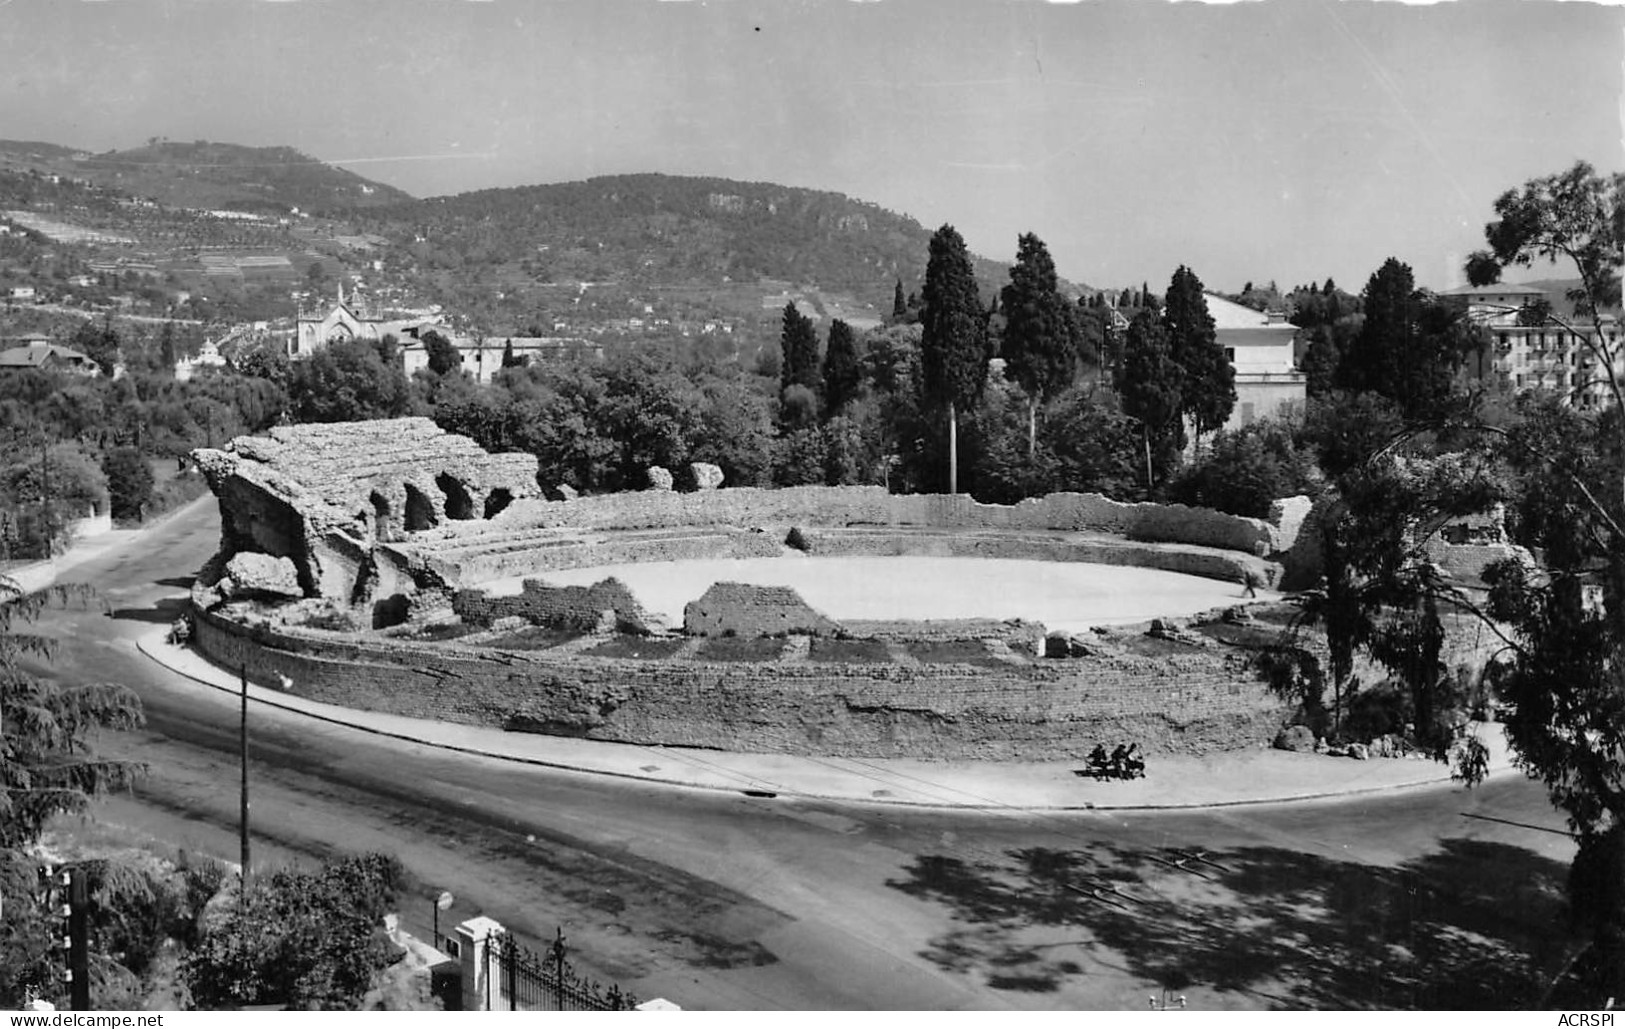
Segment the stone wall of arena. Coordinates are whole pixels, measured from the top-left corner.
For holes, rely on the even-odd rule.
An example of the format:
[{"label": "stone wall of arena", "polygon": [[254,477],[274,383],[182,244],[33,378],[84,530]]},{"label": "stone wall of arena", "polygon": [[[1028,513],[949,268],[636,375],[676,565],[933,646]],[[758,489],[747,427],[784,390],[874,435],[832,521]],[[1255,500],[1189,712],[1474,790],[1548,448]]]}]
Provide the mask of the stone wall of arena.
[{"label": "stone wall of arena", "polygon": [[[1280,573],[1277,565],[1244,553],[1188,545],[1131,543],[1118,539],[989,533],[959,534],[936,530],[864,528],[840,529],[803,529],[807,552],[816,556],[944,556],[1078,562],[1136,566],[1236,582],[1248,567],[1267,583]],[[478,591],[477,584],[497,579],[542,575],[549,571],[617,564],[715,558],[780,557],[786,551],[777,533],[728,530],[672,530],[654,533],[640,532],[594,539],[539,539],[525,535],[503,540],[499,548],[462,553],[453,548],[426,559],[447,581],[474,584],[459,593]]]},{"label": "stone wall of arena", "polygon": [[712,529],[674,529],[657,533],[640,532],[597,539],[561,539],[549,532],[545,537],[521,532],[502,536],[487,534],[485,545],[470,547],[426,547],[425,562],[448,582],[472,584],[573,568],[629,563],[718,558],[774,557],[782,554],[782,541],[766,534]]},{"label": "stone wall of arena", "polygon": [[1097,741],[1135,740],[1150,752],[1203,753],[1256,745],[1271,738],[1286,712],[1244,666],[1244,655],[1223,646],[1193,648],[1188,657],[1148,658],[1121,655],[1046,661],[1003,669],[967,665],[775,663],[627,660],[341,637],[264,625],[251,627],[205,611],[197,615],[195,643],[207,657],[228,668],[244,667],[255,682],[272,687],[285,675],[298,695],[329,703],[414,717],[622,742],[758,752],[931,759],[1080,760]]},{"label": "stone wall of arena", "polygon": [[619,493],[554,502],[517,500],[497,523],[460,525],[454,531],[459,542],[478,540],[481,533],[500,534],[515,526],[584,530],[617,530],[712,526],[759,527],[860,526],[985,529],[1091,531],[1147,542],[1183,543],[1261,555],[1289,548],[1293,540],[1282,538],[1284,526],[1200,508],[1150,503],[1121,503],[1097,494],[1058,493],[1005,506],[979,503],[965,495],[893,495],[881,486],[767,488],[732,488],[685,493],[653,491]]}]

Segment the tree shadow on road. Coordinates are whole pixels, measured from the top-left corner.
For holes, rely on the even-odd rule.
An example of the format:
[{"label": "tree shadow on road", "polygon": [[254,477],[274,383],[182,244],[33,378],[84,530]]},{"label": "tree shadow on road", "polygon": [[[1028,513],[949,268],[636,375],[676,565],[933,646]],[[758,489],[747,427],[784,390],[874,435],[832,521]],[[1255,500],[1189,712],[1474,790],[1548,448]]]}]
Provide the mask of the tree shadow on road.
[{"label": "tree shadow on road", "polygon": [[170,597],[160,599],[151,607],[140,608],[128,607],[112,609],[111,615],[115,620],[136,621],[168,625],[181,617],[190,609],[191,603],[189,597]]},{"label": "tree shadow on road", "polygon": [[[1048,992],[1085,973],[1076,962],[1059,960],[1058,954],[1078,950],[1161,987],[1248,993],[1263,1007],[1450,1009],[1511,1009],[1533,1007],[1564,960],[1564,865],[1518,846],[1449,838],[1440,850],[1393,869],[1269,847],[1242,848],[1207,854],[1208,862],[1172,867],[1173,855],[1098,845],[1066,850],[1039,848],[1009,852],[998,862],[970,863],[945,855],[921,855],[892,888],[949,906],[957,927],[934,940],[923,955],[951,971],[982,975],[993,988]],[[1045,936],[1067,936],[1066,948],[1033,942]]]}]

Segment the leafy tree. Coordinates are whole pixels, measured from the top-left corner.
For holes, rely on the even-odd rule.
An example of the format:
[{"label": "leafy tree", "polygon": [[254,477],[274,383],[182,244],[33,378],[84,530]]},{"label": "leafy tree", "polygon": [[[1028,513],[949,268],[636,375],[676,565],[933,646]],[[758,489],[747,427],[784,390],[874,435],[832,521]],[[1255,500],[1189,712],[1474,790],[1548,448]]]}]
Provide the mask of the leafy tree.
[{"label": "leafy tree", "polygon": [[415,412],[417,404],[397,357],[392,338],[381,341],[357,340],[333,343],[290,368],[288,388],[290,414],[298,422],[331,422],[401,417]]},{"label": "leafy tree", "polygon": [[[428,369],[437,376],[443,376],[460,369],[462,362],[462,354],[445,336],[431,329],[422,336],[428,359]],[[511,356],[511,342],[504,357]]]},{"label": "leafy tree", "polygon": [[1517,322],[1520,326],[1531,327],[1539,327],[1550,323],[1553,317],[1553,308],[1549,300],[1544,297],[1537,297],[1522,305],[1518,311],[1516,317]]},{"label": "leafy tree", "polygon": [[84,587],[59,587],[26,596],[9,580],[0,578],[0,894],[6,901],[0,908],[0,1006],[17,1009],[30,989],[49,999],[61,999],[62,967],[58,945],[60,920],[46,909],[36,888],[36,860],[29,851],[50,817],[82,811],[96,795],[127,787],[142,770],[139,764],[97,757],[86,740],[95,729],[130,729],[143,723],[139,699],[127,688],[110,684],[61,684],[35,674],[32,661],[51,658],[52,642],[26,629],[47,605],[85,598],[88,592]]},{"label": "leafy tree", "polygon": [[823,485],[826,479],[827,445],[823,431],[815,424],[804,424],[779,435],[775,449],[774,483],[781,486]]},{"label": "leafy tree", "polygon": [[1465,268],[1466,276],[1470,285],[1477,287],[1493,285],[1500,281],[1502,270],[1501,265],[1492,253],[1485,251],[1476,251],[1468,256]]},{"label": "leafy tree", "polygon": [[1183,370],[1175,360],[1168,332],[1154,313],[1143,309],[1130,323],[1117,385],[1123,411],[1140,423],[1144,451],[1147,494],[1154,491],[1157,465],[1167,468],[1183,445]]},{"label": "leafy tree", "polygon": [[1173,360],[1182,369],[1181,415],[1189,418],[1198,437],[1223,426],[1232,412],[1236,399],[1233,366],[1217,340],[1214,322],[1208,310],[1202,283],[1191,270],[1182,265],[1174,272],[1162,312],[1162,325],[1167,330]]},{"label": "leafy tree", "polygon": [[925,405],[947,410],[948,424],[949,493],[958,492],[958,413],[973,408],[984,388],[989,358],[986,324],[972,267],[963,239],[951,225],[945,224],[932,236],[925,278],[922,314],[921,359]]},{"label": "leafy tree", "polygon": [[774,429],[771,399],[742,381],[712,378],[700,386],[705,397],[690,459],[716,464],[723,471],[726,484],[736,486],[770,486],[774,459]]},{"label": "leafy tree", "polygon": [[155,482],[149,461],[141,451],[133,447],[119,447],[107,452],[102,459],[102,469],[106,477],[111,513],[116,520],[138,520],[143,516],[145,508],[151,501]]},{"label": "leafy tree", "polygon": [[1452,393],[1454,377],[1468,354],[1482,344],[1458,308],[1428,301],[1417,292],[1410,267],[1390,257],[1369,281],[1362,296],[1364,319],[1352,344],[1343,350],[1333,382],[1340,389],[1377,392],[1396,401],[1406,415],[1433,415]]},{"label": "leafy tree", "polygon": [[1005,322],[1001,354],[1006,363],[1005,376],[1017,382],[1028,397],[1028,454],[1031,458],[1037,449],[1037,407],[1068,389],[1076,377],[1080,331],[1072,305],[1059,293],[1054,264],[1042,240],[1030,233],[1019,236],[1017,261],[1010,271],[1011,282],[1000,291]]},{"label": "leafy tree", "polygon": [[818,399],[816,394],[805,386],[798,383],[793,383],[784,389],[780,404],[780,422],[788,431],[816,426],[818,420]]},{"label": "leafy tree", "polygon": [[96,362],[103,375],[111,377],[121,358],[121,339],[109,315],[99,324],[90,320],[81,324],[70,339],[68,346],[85,354]]},{"label": "leafy tree", "polygon": [[811,320],[800,313],[792,300],[786,306],[783,313],[781,337],[782,364],[781,369],[781,388],[786,390],[793,385],[800,385],[816,393],[821,384],[817,335]]},{"label": "leafy tree", "polygon": [[1173,501],[1250,517],[1266,518],[1274,500],[1294,495],[1318,493],[1322,483],[1312,453],[1300,447],[1290,426],[1266,418],[1232,432],[1219,430],[1210,449],[1199,462],[1185,469],[1170,483],[1169,496]]},{"label": "leafy tree", "polygon": [[862,380],[862,371],[857,353],[854,335],[849,325],[844,320],[834,319],[830,327],[823,366],[823,392],[826,417],[834,418],[857,396]]}]

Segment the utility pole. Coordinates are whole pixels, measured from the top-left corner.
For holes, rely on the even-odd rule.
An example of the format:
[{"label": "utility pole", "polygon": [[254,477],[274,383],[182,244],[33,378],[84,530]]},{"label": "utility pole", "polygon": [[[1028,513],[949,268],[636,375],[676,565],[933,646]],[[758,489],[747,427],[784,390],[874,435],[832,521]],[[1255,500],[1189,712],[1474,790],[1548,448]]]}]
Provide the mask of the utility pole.
[{"label": "utility pole", "polygon": [[88,1011],[91,1007],[89,991],[88,954],[88,893],[85,869],[74,867],[63,875],[68,879],[70,1000],[73,1011]]},{"label": "utility pole", "polygon": [[240,902],[246,902],[247,891],[250,873],[249,793],[248,752],[248,682],[246,676],[246,665],[240,665],[241,702],[240,711],[240,752],[241,774],[240,803],[240,843],[241,885]]}]

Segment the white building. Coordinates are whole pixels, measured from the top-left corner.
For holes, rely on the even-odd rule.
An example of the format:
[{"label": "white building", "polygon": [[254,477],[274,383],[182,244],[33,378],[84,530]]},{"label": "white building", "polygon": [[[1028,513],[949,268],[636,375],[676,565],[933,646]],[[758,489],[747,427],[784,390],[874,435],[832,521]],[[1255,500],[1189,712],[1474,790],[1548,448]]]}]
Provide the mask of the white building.
[{"label": "white building", "polygon": [[178,359],[174,367],[174,376],[177,381],[188,381],[197,369],[206,367],[223,368],[227,365],[227,361],[220,353],[215,341],[206,339],[195,357]]},{"label": "white building", "polygon": [[[597,358],[602,356],[602,347],[581,339],[556,337],[495,337],[476,339],[454,336],[442,326],[440,331],[458,351],[462,359],[460,370],[478,383],[485,384],[492,382],[501,370],[504,354],[511,347],[515,360],[533,364],[566,359]],[[401,350],[404,371],[408,378],[429,367],[429,355],[427,346],[422,339],[429,327],[409,338],[403,338]]]},{"label": "white building", "polygon": [[1295,367],[1294,356],[1295,327],[1278,315],[1264,313],[1209,293],[1205,295],[1209,312],[1215,321],[1216,339],[1230,360],[1235,376],[1236,404],[1223,429],[1232,431],[1262,418],[1280,418],[1303,411],[1307,395],[1306,376]]}]

